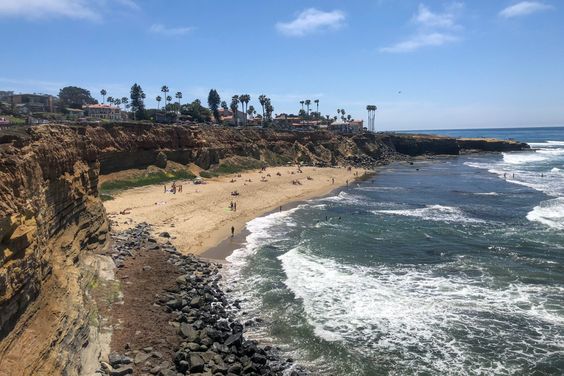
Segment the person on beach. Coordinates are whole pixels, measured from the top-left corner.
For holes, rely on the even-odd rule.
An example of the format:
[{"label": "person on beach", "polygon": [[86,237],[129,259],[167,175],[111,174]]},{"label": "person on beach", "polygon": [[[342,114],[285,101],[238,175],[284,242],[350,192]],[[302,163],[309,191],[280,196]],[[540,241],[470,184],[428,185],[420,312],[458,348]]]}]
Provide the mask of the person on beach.
[{"label": "person on beach", "polygon": [[238,203],[234,202],[233,208],[236,213],[237,210],[237,204]]},{"label": "person on beach", "polygon": [[168,192],[167,191],[167,188],[165,184],[164,186],[164,193]]},{"label": "person on beach", "polygon": [[334,185],[335,181],[334,177],[333,179],[332,177],[332,185]]},{"label": "person on beach", "polygon": [[282,206],[279,207],[279,212],[283,211],[282,210]]},{"label": "person on beach", "polygon": [[234,237],[234,230],[235,230],[233,225],[231,228],[231,237]]},{"label": "person on beach", "polygon": [[349,184],[349,182],[347,179],[346,181],[346,185],[348,188]]}]

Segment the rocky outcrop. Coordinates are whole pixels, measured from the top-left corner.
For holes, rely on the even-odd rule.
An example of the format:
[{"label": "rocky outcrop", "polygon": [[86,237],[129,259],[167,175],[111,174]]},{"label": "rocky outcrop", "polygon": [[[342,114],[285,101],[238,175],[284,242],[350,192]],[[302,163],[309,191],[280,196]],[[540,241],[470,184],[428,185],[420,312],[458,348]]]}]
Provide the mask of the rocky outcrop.
[{"label": "rocky outcrop", "polygon": [[531,147],[528,144],[516,141],[508,140],[510,141],[504,140],[481,138],[461,138],[456,140],[463,151],[476,151],[499,152],[516,151],[528,149]]},{"label": "rocky outcrop", "polygon": [[473,140],[431,136],[364,133],[346,136],[323,131],[309,132],[284,132],[267,129],[233,129],[208,126],[172,126],[137,124],[116,124],[100,126],[72,126],[50,125],[10,130],[0,134],[0,369],[14,370],[14,374],[32,374],[40,368],[46,374],[72,373],[78,363],[75,353],[87,340],[86,324],[88,315],[84,286],[88,277],[81,266],[81,257],[85,250],[105,246],[108,224],[98,193],[98,176],[102,174],[174,161],[183,164],[194,163],[205,169],[227,157],[240,156],[256,158],[272,164],[302,162],[320,165],[353,164],[368,167],[411,156],[430,154],[456,154],[468,149],[491,151],[519,150],[527,146],[519,143],[491,140]]}]

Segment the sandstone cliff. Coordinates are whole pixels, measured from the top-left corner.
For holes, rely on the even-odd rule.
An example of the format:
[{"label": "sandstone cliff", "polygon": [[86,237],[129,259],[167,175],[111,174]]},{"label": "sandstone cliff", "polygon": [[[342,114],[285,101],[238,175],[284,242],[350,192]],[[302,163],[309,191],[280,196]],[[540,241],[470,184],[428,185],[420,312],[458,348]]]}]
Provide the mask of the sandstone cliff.
[{"label": "sandstone cliff", "polygon": [[166,154],[168,160],[184,164],[194,163],[205,169],[227,157],[246,156],[277,164],[297,161],[319,165],[352,164],[372,166],[409,156],[428,154],[443,154],[456,155],[467,149],[494,151],[519,150],[528,146],[519,143],[490,140],[459,140],[444,137],[365,133],[352,136],[338,136],[329,132],[282,132],[258,129],[239,130],[206,126],[198,127],[127,124],[103,126],[67,126],[53,125],[33,127],[26,130],[6,131],[0,134],[0,373],[15,374],[76,374],[79,366],[77,352],[88,340],[88,303],[84,288],[89,276],[82,266],[82,257],[87,249],[95,249],[105,245],[108,226],[103,206],[98,196],[98,175],[134,168],[141,168],[157,163],[160,152]]}]

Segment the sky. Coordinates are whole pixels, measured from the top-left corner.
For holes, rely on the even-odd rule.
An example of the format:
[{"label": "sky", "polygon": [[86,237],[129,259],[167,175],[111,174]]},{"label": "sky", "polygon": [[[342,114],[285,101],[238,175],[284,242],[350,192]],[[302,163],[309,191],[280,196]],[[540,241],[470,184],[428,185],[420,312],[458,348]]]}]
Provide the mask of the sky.
[{"label": "sky", "polygon": [[214,87],[228,104],[233,94],[251,94],[251,105],[259,109],[258,96],[263,93],[271,98],[275,113],[298,113],[301,99],[320,100],[320,113],[335,116],[340,107],[355,118],[366,120],[366,104],[377,104],[376,129],[385,130],[544,126],[564,125],[564,0],[527,1],[511,0],[423,1],[401,0],[249,0],[237,2],[228,0],[0,0],[0,35],[4,35],[0,52],[0,90],[57,94],[60,88],[69,85],[84,87],[101,101],[100,89],[115,97],[128,96],[132,83],[140,84],[148,97],[147,104],[154,107],[162,85],[168,85],[172,93],[182,91],[184,103],[198,98],[205,104],[210,89]]}]

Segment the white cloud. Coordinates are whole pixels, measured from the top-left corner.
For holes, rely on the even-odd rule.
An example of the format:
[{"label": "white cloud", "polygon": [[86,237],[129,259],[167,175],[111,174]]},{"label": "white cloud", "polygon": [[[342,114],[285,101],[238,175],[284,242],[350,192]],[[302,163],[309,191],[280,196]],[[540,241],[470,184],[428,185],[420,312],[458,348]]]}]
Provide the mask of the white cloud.
[{"label": "white cloud", "polygon": [[413,16],[412,20],[417,27],[417,32],[410,37],[395,44],[390,46],[381,48],[380,51],[387,53],[403,53],[412,52],[425,47],[435,46],[440,46],[455,42],[461,39],[457,34],[462,28],[457,22],[463,7],[463,3],[455,2],[446,7],[443,13],[435,13],[423,4],[419,5],[417,13]]},{"label": "white cloud", "polygon": [[286,23],[280,22],[276,24],[276,27],[279,32],[285,35],[295,37],[299,37],[313,32],[331,29],[336,30],[343,26],[346,18],[345,14],[339,10],[328,12],[321,11],[314,8],[310,8],[305,10],[299,14],[295,20]]},{"label": "white cloud", "polygon": [[524,16],[539,12],[553,9],[553,7],[544,3],[536,1],[523,1],[508,7],[502,10],[499,15],[504,18],[511,18]]},{"label": "white cloud", "polygon": [[412,19],[418,24],[425,27],[450,28],[456,28],[456,19],[458,15],[459,10],[462,8],[462,4],[458,3],[454,3],[443,13],[436,13],[432,12],[429,8],[420,3],[417,14]]},{"label": "white cloud", "polygon": [[0,0],[0,16],[15,17],[19,17],[29,19],[35,19],[51,17],[63,17],[75,19],[100,20],[104,12],[111,9],[117,5],[123,7],[127,7],[133,9],[139,9],[134,0],[31,0]]},{"label": "white cloud", "polygon": [[424,47],[433,46],[441,46],[450,43],[455,42],[459,40],[459,38],[453,35],[441,33],[435,32],[437,33],[422,34],[418,34],[407,40],[398,43],[392,46],[382,48],[379,50],[383,52],[394,53],[402,53],[411,52]]},{"label": "white cloud", "polygon": [[59,16],[80,19],[98,19],[99,15],[86,1],[78,0],[0,0],[0,15],[7,16],[23,17],[32,19],[53,16]]},{"label": "white cloud", "polygon": [[194,28],[192,27],[167,27],[161,24],[154,24],[149,28],[149,32],[166,36],[181,36],[186,34],[194,30]]}]

